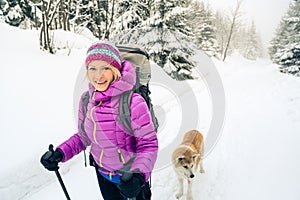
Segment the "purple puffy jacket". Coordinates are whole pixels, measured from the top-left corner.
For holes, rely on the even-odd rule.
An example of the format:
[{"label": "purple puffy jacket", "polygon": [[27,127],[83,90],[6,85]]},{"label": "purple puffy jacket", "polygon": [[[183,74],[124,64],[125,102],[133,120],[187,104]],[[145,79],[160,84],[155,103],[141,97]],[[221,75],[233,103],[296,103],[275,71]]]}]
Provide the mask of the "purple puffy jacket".
[{"label": "purple puffy jacket", "polygon": [[121,79],[114,81],[107,90],[103,92],[95,91],[93,86],[89,84],[90,99],[87,108],[87,112],[84,124],[86,135],[84,136],[79,128],[83,119],[83,109],[82,102],[83,94],[80,100],[78,122],[78,132],[56,148],[62,151],[64,155],[63,162],[65,162],[86,148],[86,146],[91,145],[91,153],[96,163],[107,170],[112,172],[123,167],[123,164],[130,160],[134,152],[137,154],[131,167],[131,171],[137,169],[145,175],[145,180],[148,181],[157,157],[158,147],[158,142],[157,137],[147,105],[143,98],[138,94],[134,93],[130,102],[131,116],[131,126],[133,131],[134,139],[123,125],[118,122],[119,116],[119,100],[121,94],[132,89],[135,84],[136,78],[135,70],[128,61],[122,61]]}]

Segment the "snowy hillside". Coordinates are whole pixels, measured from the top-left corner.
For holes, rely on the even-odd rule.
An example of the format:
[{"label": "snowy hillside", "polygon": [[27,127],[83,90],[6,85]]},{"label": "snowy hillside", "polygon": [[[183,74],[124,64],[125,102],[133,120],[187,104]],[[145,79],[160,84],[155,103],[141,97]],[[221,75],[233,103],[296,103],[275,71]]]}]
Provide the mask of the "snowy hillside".
[{"label": "snowy hillside", "polygon": [[[300,79],[279,73],[276,66],[267,60],[249,61],[235,55],[223,63],[213,59],[222,79],[226,97],[226,118],[221,136],[215,147],[204,159],[205,174],[197,174],[193,188],[193,193],[196,200],[268,200],[296,200],[300,199],[299,183],[300,177],[300,148],[298,144],[300,140]],[[38,160],[51,142],[56,146],[73,134],[77,127],[74,109],[77,105],[78,85],[85,86],[81,68],[86,48],[90,44],[89,40],[80,36],[62,34],[60,38],[69,37],[74,43],[71,50],[62,51],[57,55],[51,55],[41,52],[38,47],[38,32],[20,30],[0,23],[1,36],[0,41],[1,69],[0,73],[1,89],[1,155],[3,159],[0,174],[0,200],[39,200],[66,199],[54,173],[44,170]],[[204,80],[206,76],[201,79],[184,83],[172,82],[156,64],[152,63],[153,77],[160,77],[173,86],[163,86],[154,81],[152,85],[152,96],[161,125],[158,135],[161,153],[166,149],[174,149],[179,141],[173,141],[179,130],[198,129],[206,136],[214,113],[211,96]],[[93,167],[84,167],[82,153],[69,162],[60,166],[60,171],[72,200],[93,199],[101,199]],[[164,163],[158,163],[152,176],[152,184],[153,200],[175,200],[177,181],[169,160]],[[184,114],[183,108],[197,113],[197,118],[190,118]],[[179,89],[174,94],[170,88],[188,84],[190,90]],[[182,105],[183,100],[191,104],[187,109]]]}]

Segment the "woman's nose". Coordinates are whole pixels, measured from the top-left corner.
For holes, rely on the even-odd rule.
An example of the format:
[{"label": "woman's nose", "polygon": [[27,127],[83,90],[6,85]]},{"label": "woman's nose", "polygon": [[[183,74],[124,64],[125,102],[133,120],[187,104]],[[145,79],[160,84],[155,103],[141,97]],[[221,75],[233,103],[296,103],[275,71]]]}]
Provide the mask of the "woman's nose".
[{"label": "woman's nose", "polygon": [[96,77],[99,78],[103,75],[103,70],[97,70],[95,74]]}]

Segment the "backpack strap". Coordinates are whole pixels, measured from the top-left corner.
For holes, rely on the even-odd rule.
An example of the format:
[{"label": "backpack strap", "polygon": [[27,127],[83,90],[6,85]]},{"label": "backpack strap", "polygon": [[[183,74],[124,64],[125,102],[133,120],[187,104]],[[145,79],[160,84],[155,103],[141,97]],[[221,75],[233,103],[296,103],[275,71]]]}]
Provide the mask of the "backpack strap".
[{"label": "backpack strap", "polygon": [[151,97],[150,99],[149,96],[151,93],[148,88],[148,84],[147,86],[141,85],[140,87],[136,89],[136,92],[140,94],[144,99],[146,102],[151,115],[152,122],[154,126],[156,132],[157,132],[159,125],[158,121],[155,115],[153,105],[151,101]]},{"label": "backpack strap", "polygon": [[[123,124],[127,130],[131,133],[132,136],[134,136],[133,129],[132,131],[131,124],[130,102],[134,91],[132,91],[132,90],[125,93],[120,96],[119,113],[119,122]],[[150,114],[151,114],[152,122],[154,126],[156,132],[157,132],[159,125],[158,121],[155,115],[153,106],[150,98],[148,98],[146,97],[150,95],[150,92],[147,87],[143,85],[136,89],[136,92],[140,94],[143,97],[147,104]]]},{"label": "backpack strap", "polygon": [[85,134],[84,124],[87,112],[87,107],[89,100],[89,91],[86,91],[86,92],[82,100],[82,104],[84,117],[83,119],[80,127],[83,133],[84,132]]},{"label": "backpack strap", "polygon": [[134,136],[133,133],[133,131],[131,127],[131,118],[130,103],[133,93],[133,91],[131,90],[127,92],[122,94],[120,97],[119,106],[119,122],[122,123],[132,136]]},{"label": "backpack strap", "polygon": [[[86,133],[85,131],[84,124],[87,112],[87,107],[89,100],[89,91],[86,91],[86,92],[82,100],[82,104],[83,112],[84,117],[83,118],[80,126],[81,130],[81,140],[83,144],[86,147],[87,146],[84,140],[84,135],[86,138]],[[85,167],[87,167],[86,160],[86,153],[84,149],[84,157]]]}]

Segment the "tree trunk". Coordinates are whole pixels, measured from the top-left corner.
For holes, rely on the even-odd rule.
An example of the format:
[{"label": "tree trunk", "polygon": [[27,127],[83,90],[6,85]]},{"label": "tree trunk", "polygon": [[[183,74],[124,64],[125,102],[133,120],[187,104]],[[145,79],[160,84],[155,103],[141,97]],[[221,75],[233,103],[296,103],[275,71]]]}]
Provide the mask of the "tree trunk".
[{"label": "tree trunk", "polygon": [[[48,2],[44,0],[42,3],[42,26],[40,34],[40,42],[41,48],[48,51],[53,54],[54,52],[53,45],[52,47],[51,40],[49,34],[49,28],[51,25],[54,18],[55,14],[57,11],[57,7],[53,9],[52,5],[53,1],[54,0],[51,0]],[[51,15],[49,15],[50,11],[52,11]],[[59,4],[56,5],[59,6]]]},{"label": "tree trunk", "polygon": [[237,4],[234,12],[233,13],[232,22],[231,24],[229,33],[226,45],[224,52],[222,61],[225,61],[229,47],[232,37],[232,36],[234,32],[235,27],[236,29],[236,22],[240,14],[240,9],[242,1],[243,0],[237,0]]},{"label": "tree trunk", "polygon": [[38,30],[38,23],[37,14],[36,7],[38,6],[34,5],[34,19],[36,30]]},{"label": "tree trunk", "polygon": [[108,29],[109,24],[108,23],[108,15],[109,5],[109,1],[107,0],[106,2],[105,13],[106,11],[105,18],[105,31],[104,35],[105,33],[104,38],[106,38],[106,36]]},{"label": "tree trunk", "polygon": [[233,30],[235,26],[235,17],[234,17],[231,25],[229,34],[226,45],[224,52],[222,61],[226,61],[225,60],[227,56],[228,49],[230,44],[233,32]]},{"label": "tree trunk", "polygon": [[45,21],[44,23],[44,17],[42,17],[42,28],[41,26],[39,41],[40,39],[40,48],[44,49],[44,45],[43,41],[44,31],[45,26],[44,25]]},{"label": "tree trunk", "polygon": [[68,31],[72,30],[70,28],[70,21],[71,7],[71,0],[69,0],[68,5],[67,11],[68,11],[66,19],[66,27],[67,31]]},{"label": "tree trunk", "polygon": [[110,30],[114,20],[114,14],[115,4],[115,0],[112,1],[112,5],[111,14],[110,23],[107,30],[106,31],[106,32],[105,36],[108,40],[110,35]]},{"label": "tree trunk", "polygon": [[42,2],[42,25],[40,37],[41,48],[45,50],[48,50],[47,36],[46,32],[47,27],[46,10],[46,3],[44,2]]}]

